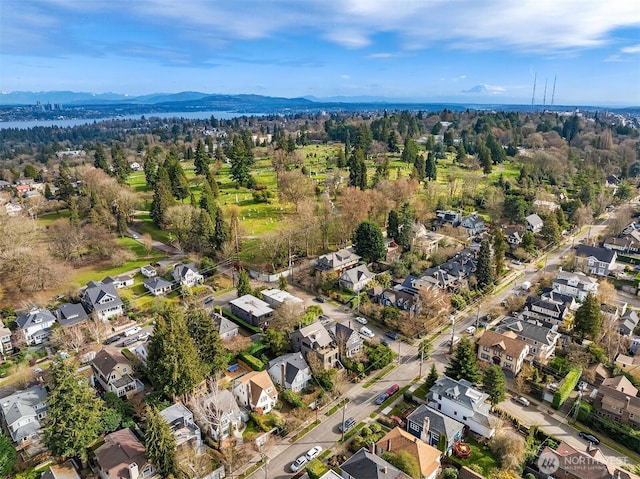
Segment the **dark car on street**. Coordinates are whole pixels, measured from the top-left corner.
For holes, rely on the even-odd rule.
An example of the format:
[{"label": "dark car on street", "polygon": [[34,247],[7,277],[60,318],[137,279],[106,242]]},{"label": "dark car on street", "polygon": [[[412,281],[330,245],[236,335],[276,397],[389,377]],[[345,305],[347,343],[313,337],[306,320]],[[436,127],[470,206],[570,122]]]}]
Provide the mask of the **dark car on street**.
[{"label": "dark car on street", "polygon": [[355,418],[351,417],[348,417],[344,422],[344,423],[339,426],[339,431],[342,432],[346,432],[353,428],[354,427],[356,423]]},{"label": "dark car on street", "polygon": [[600,442],[598,438],[591,434],[584,432],[580,432],[579,435],[582,438],[586,440],[594,445],[599,445]]}]

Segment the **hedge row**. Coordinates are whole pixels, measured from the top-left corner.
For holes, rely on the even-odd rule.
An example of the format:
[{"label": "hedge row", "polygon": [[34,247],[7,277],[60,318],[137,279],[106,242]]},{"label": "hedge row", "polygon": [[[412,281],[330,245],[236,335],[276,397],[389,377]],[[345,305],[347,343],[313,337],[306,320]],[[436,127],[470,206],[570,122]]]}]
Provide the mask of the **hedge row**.
[{"label": "hedge row", "polygon": [[239,360],[240,359],[244,362],[251,368],[255,371],[263,371],[266,367],[263,361],[245,352],[241,352],[238,356]]},{"label": "hedge row", "polygon": [[613,420],[604,417],[592,412],[586,418],[583,422],[585,424],[594,430],[603,433],[618,443],[623,445],[636,452],[640,453],[640,433],[634,431],[631,427],[622,425]]},{"label": "hedge row", "polygon": [[555,409],[559,409],[562,406],[576,386],[581,376],[582,370],[580,367],[574,367],[568,372],[559,388],[554,395],[552,403],[552,407]]},{"label": "hedge row", "polygon": [[232,321],[250,331],[254,333],[262,333],[262,330],[258,327],[252,325],[243,320],[232,313],[228,310],[222,309],[222,313],[224,317]]}]

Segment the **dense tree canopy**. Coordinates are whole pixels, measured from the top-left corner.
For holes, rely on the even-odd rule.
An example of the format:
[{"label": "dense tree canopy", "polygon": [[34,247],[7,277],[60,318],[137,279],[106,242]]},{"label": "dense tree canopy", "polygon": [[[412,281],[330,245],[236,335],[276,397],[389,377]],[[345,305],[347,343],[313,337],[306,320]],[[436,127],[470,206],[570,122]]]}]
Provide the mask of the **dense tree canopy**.
[{"label": "dense tree canopy", "polygon": [[359,224],[353,236],[354,250],[359,255],[367,262],[371,262],[378,261],[385,258],[386,254],[386,249],[383,235],[381,230],[376,224],[366,221]]}]

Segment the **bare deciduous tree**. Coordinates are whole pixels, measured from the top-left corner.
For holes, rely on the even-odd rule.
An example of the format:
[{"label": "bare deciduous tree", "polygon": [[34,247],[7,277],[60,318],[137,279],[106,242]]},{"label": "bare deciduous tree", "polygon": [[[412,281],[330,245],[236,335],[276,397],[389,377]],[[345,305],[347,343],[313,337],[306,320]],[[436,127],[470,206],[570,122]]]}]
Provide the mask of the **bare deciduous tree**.
[{"label": "bare deciduous tree", "polygon": [[512,430],[506,429],[500,429],[496,434],[489,444],[491,449],[498,457],[502,468],[508,470],[515,470],[519,468],[524,459],[526,450],[524,438]]}]

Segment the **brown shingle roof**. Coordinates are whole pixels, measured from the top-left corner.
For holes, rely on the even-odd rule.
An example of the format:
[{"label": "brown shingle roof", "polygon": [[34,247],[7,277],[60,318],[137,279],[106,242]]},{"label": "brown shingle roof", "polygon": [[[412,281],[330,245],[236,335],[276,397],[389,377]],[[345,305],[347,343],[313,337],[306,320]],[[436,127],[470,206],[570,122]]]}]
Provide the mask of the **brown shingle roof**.
[{"label": "brown shingle roof", "polygon": [[406,451],[417,460],[423,477],[429,477],[440,467],[440,463],[439,459],[441,454],[439,450],[427,444],[411,434],[397,427],[387,433],[376,445],[385,452],[391,452],[396,454],[400,451]]},{"label": "brown shingle roof", "polygon": [[506,354],[515,358],[519,358],[523,351],[528,347],[526,343],[518,339],[513,338],[487,329],[478,341],[479,347],[484,347],[484,346],[501,348]]},{"label": "brown shingle roof", "polygon": [[136,463],[140,472],[148,463],[145,457],[145,448],[130,429],[126,428],[109,434],[104,439],[105,443],[95,451],[96,460],[101,469],[105,471],[110,478],[119,479],[129,479],[128,465]]},{"label": "brown shingle roof", "polygon": [[277,391],[266,370],[258,372],[253,371],[243,376],[237,380],[245,385],[249,384],[251,395],[251,403],[255,405],[257,403],[263,390],[266,392],[271,387],[271,392],[266,393],[272,398],[277,395]]},{"label": "brown shingle roof", "polygon": [[128,365],[129,363],[125,357],[123,356],[121,352],[114,348],[104,348],[97,353],[93,361],[93,364],[106,378],[118,364],[123,364]]}]

